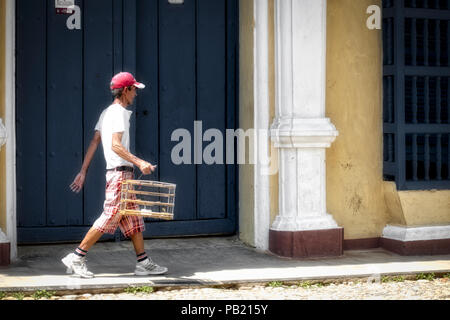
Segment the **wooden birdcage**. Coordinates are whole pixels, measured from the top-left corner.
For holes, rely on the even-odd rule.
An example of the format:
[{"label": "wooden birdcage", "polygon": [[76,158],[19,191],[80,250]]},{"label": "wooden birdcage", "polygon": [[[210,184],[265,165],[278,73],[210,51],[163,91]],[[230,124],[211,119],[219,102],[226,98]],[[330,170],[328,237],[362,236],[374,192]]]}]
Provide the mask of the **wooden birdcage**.
[{"label": "wooden birdcage", "polygon": [[175,195],[176,185],[173,184],[155,181],[137,180],[127,180],[122,182],[121,195],[121,200],[119,214],[127,216],[140,216],[146,218],[151,218],[167,220],[173,220],[174,209],[175,205]]}]

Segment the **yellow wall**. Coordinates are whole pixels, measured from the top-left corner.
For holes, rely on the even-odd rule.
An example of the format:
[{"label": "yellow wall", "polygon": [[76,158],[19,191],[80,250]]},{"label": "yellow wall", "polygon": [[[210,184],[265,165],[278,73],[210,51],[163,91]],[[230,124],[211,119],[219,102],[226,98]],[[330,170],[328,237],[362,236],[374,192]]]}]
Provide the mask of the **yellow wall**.
[{"label": "yellow wall", "polygon": [[[254,28],[253,7],[253,0],[239,0],[239,17],[240,21],[239,40],[240,47],[239,54],[239,63],[240,67],[239,74],[239,127],[245,131],[250,128],[254,128],[254,114],[253,110],[254,104],[253,79],[253,68],[254,64],[253,53],[253,32]],[[239,165],[239,236],[241,240],[250,245],[254,245],[254,183],[253,164]]]},{"label": "yellow wall", "polygon": [[428,191],[402,191],[398,192],[404,216],[405,216],[406,225],[410,226],[429,225],[450,224],[450,190],[442,190],[438,191],[434,190]]},{"label": "yellow wall", "polygon": [[397,191],[395,183],[383,181],[382,170],[382,36],[381,30],[370,30],[365,26],[369,16],[366,12],[368,6],[376,4],[381,7],[381,0],[328,0],[327,25],[327,115],[336,126],[340,133],[336,141],[327,152],[327,209],[334,217],[340,226],[344,227],[344,239],[354,239],[380,237],[386,224],[402,225],[409,226],[450,224],[450,190],[412,191]]},{"label": "yellow wall", "polygon": [[385,182],[385,197],[390,215],[389,224],[396,225],[416,226],[427,225],[437,225],[450,224],[450,190],[409,191],[397,191],[394,182]]},{"label": "yellow wall", "polygon": [[354,239],[379,237],[388,220],[388,211],[384,200],[382,166],[382,30],[370,30],[365,26],[369,15],[365,13],[369,5],[381,5],[381,0],[328,0],[327,21],[327,96],[326,113],[339,132],[339,136],[327,152],[327,210],[344,229],[344,239]]},{"label": "yellow wall", "polygon": [[[0,2],[0,117],[5,125],[5,99],[4,101],[5,93],[5,42],[6,28],[5,24],[6,16],[6,1],[2,0]],[[5,233],[6,227],[6,182],[6,166],[5,147],[2,147],[0,151],[0,227]]]}]

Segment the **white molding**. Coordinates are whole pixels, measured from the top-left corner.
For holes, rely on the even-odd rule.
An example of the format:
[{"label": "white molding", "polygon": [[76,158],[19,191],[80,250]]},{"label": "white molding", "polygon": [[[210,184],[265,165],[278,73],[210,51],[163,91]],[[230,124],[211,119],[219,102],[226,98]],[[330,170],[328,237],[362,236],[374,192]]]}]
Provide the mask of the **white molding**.
[{"label": "white molding", "polygon": [[330,214],[326,213],[325,215],[317,216],[312,215],[304,217],[294,216],[285,217],[277,216],[271,228],[272,230],[277,231],[296,231],[303,230],[301,231],[316,230],[339,228],[339,227],[333,218]]},{"label": "white molding", "polygon": [[16,198],[16,145],[15,122],[15,45],[15,10],[16,0],[6,0],[6,41],[5,46],[6,50],[5,59],[5,64],[6,68],[5,73],[5,124],[7,131],[8,137],[6,145],[6,223],[7,227],[6,234],[10,242],[11,253],[10,257],[13,262],[17,257],[17,249]]},{"label": "white molding", "polygon": [[383,230],[382,237],[388,239],[397,240],[405,242],[410,241],[435,240],[446,239],[450,239],[450,225],[434,226],[423,226],[411,227],[399,226],[387,225]]},{"label": "white molding", "polygon": [[5,243],[10,243],[9,239],[7,237],[3,232],[1,228],[0,229],[0,244]]},{"label": "white molding", "polygon": [[268,173],[270,164],[267,160],[269,157],[269,135],[264,135],[258,134],[262,131],[268,132],[269,128],[270,115],[269,92],[269,50],[268,17],[268,0],[254,0],[254,18],[255,22],[254,33],[254,110],[255,145],[254,160],[255,165],[254,170],[254,188],[255,192],[254,203],[254,240],[256,248],[264,251],[268,250],[269,242],[270,214],[270,182]]},{"label": "white molding", "polygon": [[328,118],[310,119],[298,119],[286,117],[275,119],[271,127],[271,136],[276,148],[329,148],[339,134],[335,127]]}]

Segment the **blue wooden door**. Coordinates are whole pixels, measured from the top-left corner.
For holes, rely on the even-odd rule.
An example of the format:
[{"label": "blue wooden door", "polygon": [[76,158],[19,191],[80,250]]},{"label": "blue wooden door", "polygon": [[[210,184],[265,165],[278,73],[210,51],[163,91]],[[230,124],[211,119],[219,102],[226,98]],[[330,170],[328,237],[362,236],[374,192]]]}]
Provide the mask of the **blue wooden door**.
[{"label": "blue wooden door", "polygon": [[222,129],[235,127],[236,13],[236,1],[202,1],[186,0],[183,5],[173,6],[166,1],[134,0],[115,0],[75,1],[81,10],[81,29],[68,29],[66,25],[68,15],[55,14],[55,1],[17,0],[17,7],[17,193],[18,243],[69,241],[79,241],[101,212],[104,198],[105,176],[105,161],[100,147],[91,165],[83,192],[77,195],[73,194],[68,187],[79,169],[93,133],[93,129],[100,113],[111,101],[108,85],[112,76],[122,70],[130,71],[149,86],[139,95],[132,121],[132,151],[160,166],[154,178],[175,183],[179,186],[174,221],[148,223],[146,236],[230,233],[235,232],[235,166],[174,166],[170,160],[171,143],[170,134],[175,127],[184,127],[191,130],[195,119],[204,121],[202,125]]},{"label": "blue wooden door", "polygon": [[166,0],[137,0],[137,19],[138,23],[136,47],[137,51],[137,77],[150,86],[138,95],[136,110],[136,150],[138,155],[158,165],[158,169],[152,178],[177,184],[177,190],[174,221],[168,222],[152,222],[147,224],[146,236],[162,236],[235,233],[236,227],[236,170],[234,165],[219,165],[193,164],[194,141],[192,141],[192,164],[175,165],[171,158],[171,150],[178,142],[171,142],[172,131],[180,128],[188,130],[194,140],[194,121],[201,121],[204,131],[211,128],[219,129],[225,138],[225,128],[233,129],[236,125],[237,9],[237,0],[185,0],[182,5],[171,4]]}]

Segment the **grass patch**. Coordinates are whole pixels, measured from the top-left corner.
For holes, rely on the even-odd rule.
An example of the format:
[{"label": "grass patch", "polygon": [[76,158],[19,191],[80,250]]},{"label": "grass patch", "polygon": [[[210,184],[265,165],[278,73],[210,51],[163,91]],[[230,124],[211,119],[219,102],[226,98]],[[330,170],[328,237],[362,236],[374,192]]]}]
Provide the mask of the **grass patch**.
[{"label": "grass patch", "polygon": [[435,279],[435,274],[433,273],[423,274],[425,273],[421,273],[416,275],[416,280],[426,280],[431,281]]},{"label": "grass patch", "polygon": [[444,278],[448,278],[446,279],[450,278],[450,273],[446,273],[448,274],[444,274],[443,277]]},{"label": "grass patch", "polygon": [[382,284],[383,283],[390,282],[403,282],[407,279],[403,276],[383,276],[381,279]]},{"label": "grass patch", "polygon": [[6,297],[6,293],[5,292],[1,292],[0,290],[0,300]]},{"label": "grass patch", "polygon": [[127,293],[132,294],[143,293],[147,294],[152,293],[154,292],[154,288],[150,286],[143,286],[139,287],[130,287],[125,289],[124,292]]},{"label": "grass patch", "polygon": [[18,300],[23,300],[25,296],[26,295],[22,292],[16,292],[12,294],[12,297]]},{"label": "grass patch", "polygon": [[318,282],[307,281],[303,281],[303,282],[298,283],[298,286],[304,289],[315,288],[320,288],[325,287],[330,285],[330,283]]},{"label": "grass patch", "polygon": [[273,288],[274,288],[283,286],[283,282],[279,281],[274,281],[270,282],[266,285]]},{"label": "grass patch", "polygon": [[50,292],[45,290],[38,290],[32,294],[33,299],[38,300],[43,298],[47,298],[48,299],[55,295],[55,292],[51,291]]},{"label": "grass patch", "polygon": [[327,285],[322,282],[317,282],[319,283],[315,283],[314,286],[320,288],[324,287]]},{"label": "grass patch", "polygon": [[299,287],[306,289],[310,288],[312,286],[312,282],[308,281],[304,281],[304,282],[299,283]]}]

